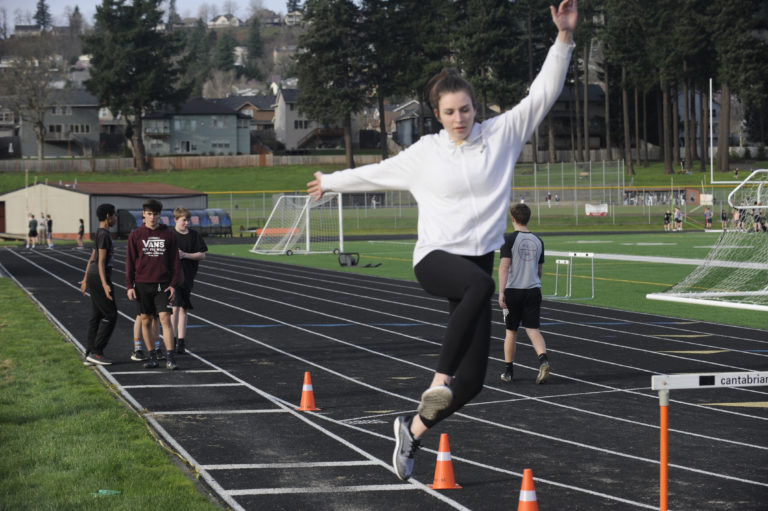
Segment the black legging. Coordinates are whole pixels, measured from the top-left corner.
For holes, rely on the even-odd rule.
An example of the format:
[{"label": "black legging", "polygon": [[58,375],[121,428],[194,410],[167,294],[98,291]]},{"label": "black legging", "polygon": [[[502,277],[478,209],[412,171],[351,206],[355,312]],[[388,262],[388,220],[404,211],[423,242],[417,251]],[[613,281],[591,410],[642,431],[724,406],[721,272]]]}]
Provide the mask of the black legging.
[{"label": "black legging", "polygon": [[481,391],[485,377],[490,345],[491,299],[496,287],[491,276],[494,259],[494,252],[479,256],[460,256],[437,250],[424,257],[414,268],[418,281],[428,293],[448,299],[450,315],[438,362],[437,372],[454,376],[452,404],[430,421],[421,416],[422,421],[429,429],[462,407]]},{"label": "black legging", "polygon": [[114,290],[110,278],[106,279],[110,288],[110,293],[113,299],[111,300],[106,296],[98,273],[89,272],[87,276],[87,286],[91,296],[92,312],[88,323],[87,344],[86,349],[88,353],[103,355],[103,351],[107,344],[115,328],[117,319],[117,310],[114,298]]}]

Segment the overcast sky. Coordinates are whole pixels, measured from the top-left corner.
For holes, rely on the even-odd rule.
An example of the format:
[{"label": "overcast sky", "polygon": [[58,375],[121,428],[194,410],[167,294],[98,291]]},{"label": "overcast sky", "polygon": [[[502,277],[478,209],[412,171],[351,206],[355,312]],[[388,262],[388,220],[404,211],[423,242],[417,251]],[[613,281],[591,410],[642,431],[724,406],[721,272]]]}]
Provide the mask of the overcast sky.
[{"label": "overcast sky", "polygon": [[[204,4],[209,6],[209,13],[224,14],[223,9],[225,5],[232,5],[236,7],[234,14],[242,19],[247,18],[251,11],[251,6],[259,4],[263,7],[285,15],[287,0],[216,0],[212,1],[196,0],[176,0],[176,9],[182,17],[198,17],[200,6]],[[76,5],[89,25],[93,25],[93,17],[97,5],[101,4],[101,0],[46,0],[54,20],[54,25],[61,26],[67,25],[67,18],[66,13],[73,10]],[[26,13],[32,18],[36,10],[37,0],[0,0],[0,9],[5,9],[9,31],[13,31],[13,27],[17,22],[17,15],[23,16],[20,24],[27,24]],[[168,1],[162,3],[167,9]]]}]

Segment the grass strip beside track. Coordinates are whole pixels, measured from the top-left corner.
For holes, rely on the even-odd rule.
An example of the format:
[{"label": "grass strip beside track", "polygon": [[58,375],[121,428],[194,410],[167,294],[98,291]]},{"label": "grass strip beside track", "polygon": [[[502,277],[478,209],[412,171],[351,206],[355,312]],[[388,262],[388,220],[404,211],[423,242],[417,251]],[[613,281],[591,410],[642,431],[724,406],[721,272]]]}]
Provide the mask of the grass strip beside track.
[{"label": "grass strip beside track", "polygon": [[[0,446],[0,509],[221,509],[218,505],[205,496],[191,478],[177,467],[178,462],[149,435],[144,421],[104,390],[104,385],[92,369],[84,367],[74,349],[9,278],[0,278]],[[98,494],[99,490],[116,490],[119,494]]]}]

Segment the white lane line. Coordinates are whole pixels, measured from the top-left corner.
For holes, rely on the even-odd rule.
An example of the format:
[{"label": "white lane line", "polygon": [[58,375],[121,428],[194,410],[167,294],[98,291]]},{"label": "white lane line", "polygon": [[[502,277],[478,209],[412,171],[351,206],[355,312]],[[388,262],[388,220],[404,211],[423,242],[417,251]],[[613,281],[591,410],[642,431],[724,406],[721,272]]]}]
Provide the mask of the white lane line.
[{"label": "white lane line", "polygon": [[[144,371],[140,370],[138,371],[109,371],[114,375],[159,375],[166,374],[166,371],[156,370],[150,370]],[[182,374],[192,374],[215,373],[219,373],[219,371],[211,370],[207,370],[185,369]]]},{"label": "white lane line", "polygon": [[367,460],[358,460],[356,461],[317,462],[291,463],[272,463],[250,464],[212,464],[200,466],[206,470],[240,470],[263,469],[294,469],[311,468],[334,467],[372,466],[378,466],[378,463]]},{"label": "white lane line", "polygon": [[146,412],[150,415],[157,416],[184,415],[227,415],[250,414],[267,414],[276,413],[281,414],[287,411],[283,409],[242,409],[240,410],[191,410],[169,411],[158,411]]},{"label": "white lane line", "polygon": [[228,490],[227,494],[231,496],[244,496],[267,495],[321,493],[341,493],[383,491],[392,491],[415,490],[420,488],[409,484],[392,484],[390,485],[369,485],[347,486],[315,486],[288,488],[270,488],[252,489]]},{"label": "white lane line", "polygon": [[187,389],[206,387],[229,387],[242,386],[242,384],[234,383],[211,383],[209,384],[157,384],[135,385],[123,385],[122,388],[127,389],[147,389],[158,388],[162,389],[179,388],[183,388]]}]

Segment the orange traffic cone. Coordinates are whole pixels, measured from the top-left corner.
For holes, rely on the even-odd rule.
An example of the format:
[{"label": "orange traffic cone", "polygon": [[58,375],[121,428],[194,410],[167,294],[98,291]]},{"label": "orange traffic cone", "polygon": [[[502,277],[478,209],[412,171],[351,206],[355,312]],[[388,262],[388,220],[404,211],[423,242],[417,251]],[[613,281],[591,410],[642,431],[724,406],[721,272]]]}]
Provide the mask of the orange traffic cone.
[{"label": "orange traffic cone", "polygon": [[448,434],[442,433],[440,439],[434,479],[434,483],[427,486],[434,489],[461,489],[462,487],[455,482],[452,462],[448,438]]},{"label": "orange traffic cone", "polygon": [[538,511],[538,506],[532,473],[532,469],[524,469],[523,479],[522,482],[519,499],[518,511]]},{"label": "orange traffic cone", "polygon": [[310,374],[309,372],[305,372],[300,405],[296,410],[301,411],[317,411],[321,409],[316,408],[313,389]]}]

